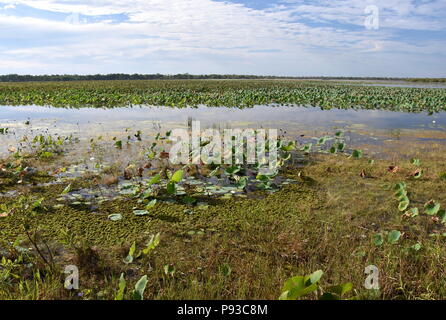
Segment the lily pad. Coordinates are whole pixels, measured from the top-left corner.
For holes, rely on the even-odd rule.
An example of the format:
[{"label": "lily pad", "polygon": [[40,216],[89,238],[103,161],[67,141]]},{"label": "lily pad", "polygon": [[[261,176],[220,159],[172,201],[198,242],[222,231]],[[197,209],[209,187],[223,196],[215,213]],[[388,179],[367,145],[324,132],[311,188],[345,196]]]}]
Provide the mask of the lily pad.
[{"label": "lily pad", "polygon": [[439,212],[440,208],[441,207],[439,203],[438,203],[433,200],[427,202],[424,207],[426,215],[435,215]]},{"label": "lily pad", "polygon": [[117,221],[122,219],[122,215],[120,214],[111,214],[108,216],[108,220],[109,219],[113,221]]},{"label": "lily pad", "polygon": [[354,150],[352,154],[352,157],[357,159],[362,158],[363,154],[363,151],[361,150]]},{"label": "lily pad", "polygon": [[175,172],[172,176],[170,180],[171,180],[171,182],[177,183],[181,182],[181,181],[183,178],[183,174],[184,174],[183,170],[179,170]]},{"label": "lily pad", "polygon": [[379,234],[375,234],[373,238],[373,243],[374,241],[375,246],[381,246],[383,244],[384,240],[384,239],[381,233],[377,233]]},{"label": "lily pad", "polygon": [[402,201],[400,202],[398,207],[399,211],[405,211],[408,207],[410,203],[409,199],[407,197]]},{"label": "lily pad", "polygon": [[139,216],[144,216],[149,214],[150,213],[146,210],[135,210],[133,211],[134,215]]},{"label": "lily pad", "polygon": [[154,200],[152,200],[147,204],[145,208],[147,209],[145,210],[147,210],[151,209],[156,205],[157,201],[155,198]]},{"label": "lily pad", "polygon": [[401,232],[397,230],[392,230],[394,231],[389,232],[387,239],[390,244],[396,244],[399,240],[401,236]]}]

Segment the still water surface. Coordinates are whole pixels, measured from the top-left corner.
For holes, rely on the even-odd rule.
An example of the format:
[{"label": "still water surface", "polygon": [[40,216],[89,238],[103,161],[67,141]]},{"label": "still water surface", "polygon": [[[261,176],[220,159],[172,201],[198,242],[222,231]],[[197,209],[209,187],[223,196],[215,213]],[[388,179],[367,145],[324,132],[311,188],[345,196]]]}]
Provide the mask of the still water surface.
[{"label": "still water surface", "polygon": [[316,107],[258,106],[243,109],[231,108],[211,108],[203,106],[196,108],[177,108],[144,106],[106,109],[90,108],[75,109],[31,106],[0,106],[0,127],[10,127],[10,135],[0,135],[0,154],[7,154],[8,146],[13,145],[24,135],[31,135],[46,132],[51,134],[70,135],[86,140],[101,135],[108,137],[127,135],[126,129],[133,131],[140,130],[145,133],[150,133],[187,126],[188,120],[197,120],[201,122],[201,127],[234,128],[269,128],[282,129],[292,136],[304,135],[315,137],[334,133],[338,128],[346,131],[352,145],[360,145],[366,142],[377,144],[383,141],[395,139],[404,139],[404,132],[434,132],[426,137],[422,135],[419,139],[446,142],[446,112],[432,115],[373,110],[346,110],[342,109],[322,110]]}]

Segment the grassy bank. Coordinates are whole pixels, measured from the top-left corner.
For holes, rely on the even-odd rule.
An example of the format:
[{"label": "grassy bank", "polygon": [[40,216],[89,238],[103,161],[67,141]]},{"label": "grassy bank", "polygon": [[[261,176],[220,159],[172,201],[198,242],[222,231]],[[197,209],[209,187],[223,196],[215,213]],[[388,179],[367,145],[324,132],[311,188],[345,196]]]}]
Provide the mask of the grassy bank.
[{"label": "grassy bank", "polygon": [[[321,281],[325,285],[351,282],[354,288],[347,297],[394,299],[439,299],[445,297],[444,262],[446,255],[444,229],[440,215],[426,215],[424,205],[431,200],[446,206],[444,191],[446,166],[443,161],[421,158],[421,163],[377,161],[371,163],[366,159],[354,159],[341,155],[315,155],[310,158],[308,165],[301,169],[287,169],[286,175],[299,181],[269,195],[260,192],[250,199],[207,199],[208,207],[204,208],[177,203],[158,202],[149,215],[136,217],[132,212],[137,203],[135,199],[118,200],[103,204],[94,212],[70,206],[56,208],[55,195],[63,193],[64,186],[53,186],[23,190],[23,195],[46,198],[42,204],[48,210],[38,210],[30,217],[25,209],[17,209],[14,214],[0,218],[0,226],[4,259],[0,269],[0,299],[114,299],[119,293],[119,277],[123,272],[127,285],[123,298],[130,299],[134,284],[144,275],[148,276],[145,299],[278,299],[283,283],[291,276],[308,274],[320,268],[325,273]],[[63,289],[64,267],[70,264],[78,265],[80,272],[80,288],[77,292]],[[380,292],[364,289],[364,268],[375,264],[380,270]],[[411,201],[406,210],[399,211],[394,187],[404,181],[406,194]],[[147,254],[141,253],[153,235],[160,233],[160,244]],[[137,246],[131,263],[124,262],[133,243]],[[112,222],[107,216],[118,212],[122,214],[122,220]],[[75,190],[89,181],[84,179],[73,184]],[[419,216],[408,214],[408,209],[419,208]],[[393,231],[401,232],[397,240],[388,235]],[[422,176],[414,177],[415,170],[422,170]],[[1,203],[9,203],[15,200],[3,198]],[[37,253],[33,241],[42,253]],[[311,294],[305,298],[316,298]]]}]

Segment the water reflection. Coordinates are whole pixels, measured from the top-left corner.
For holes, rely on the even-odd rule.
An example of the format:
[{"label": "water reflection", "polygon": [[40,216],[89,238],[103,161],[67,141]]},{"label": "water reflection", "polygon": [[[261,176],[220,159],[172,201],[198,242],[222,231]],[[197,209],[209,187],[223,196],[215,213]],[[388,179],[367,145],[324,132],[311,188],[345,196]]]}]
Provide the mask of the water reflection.
[{"label": "water reflection", "polygon": [[318,136],[333,132],[339,128],[349,131],[352,138],[352,143],[363,143],[367,141],[376,144],[382,141],[408,138],[402,133],[416,130],[420,132],[431,132],[430,136],[417,134],[420,139],[427,139],[446,140],[446,112],[432,115],[373,110],[346,110],[342,109],[322,110],[316,107],[256,106],[252,108],[239,109],[233,108],[211,108],[203,106],[195,108],[178,108],[142,106],[138,107],[105,109],[91,108],[72,109],[29,106],[14,107],[10,106],[0,106],[0,127],[8,127],[13,134],[5,135],[0,135],[0,153],[6,154],[9,145],[14,145],[22,135],[32,135],[44,131],[51,134],[68,135],[72,134],[84,140],[101,135],[108,137],[127,135],[126,128],[133,131],[140,130],[146,133],[159,131],[160,126],[164,130],[180,127],[187,127],[188,119],[200,120],[202,127],[262,128],[271,128],[282,129],[295,136],[302,134],[309,136]]}]

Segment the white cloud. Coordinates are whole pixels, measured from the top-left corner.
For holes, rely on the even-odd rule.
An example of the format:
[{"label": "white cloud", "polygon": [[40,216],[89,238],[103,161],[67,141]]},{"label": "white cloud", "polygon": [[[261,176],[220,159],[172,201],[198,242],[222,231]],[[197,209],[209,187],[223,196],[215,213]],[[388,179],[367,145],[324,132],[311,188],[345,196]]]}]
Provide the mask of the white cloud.
[{"label": "white cloud", "polygon": [[11,9],[15,9],[16,6],[13,4],[8,4],[2,7],[4,8],[1,9],[6,10]]},{"label": "white cloud", "polygon": [[367,6],[372,5],[378,7],[380,14],[380,24],[382,28],[393,28],[413,30],[445,30],[446,26],[446,21],[444,17],[446,13],[446,2],[442,0],[419,1],[409,0],[346,0],[326,1],[316,0],[309,6],[305,0],[287,0],[286,2],[290,4],[292,9],[298,17],[321,22],[334,22],[363,25],[364,17],[364,10]]},{"label": "white cloud", "polygon": [[[0,63],[0,72],[5,74],[9,70],[23,71],[22,65],[41,73],[63,73],[76,71],[85,73],[108,72],[142,72],[239,73],[308,75],[325,73],[325,69],[336,74],[358,74],[357,61],[364,61],[364,54],[379,64],[379,55],[386,54],[386,59],[397,59],[395,66],[407,61],[417,60],[420,55],[444,56],[446,46],[443,41],[425,41],[415,44],[396,39],[395,29],[421,29],[444,30],[444,21],[435,18],[445,8],[444,1],[426,1],[417,5],[414,1],[392,0],[361,1],[357,0],[314,1],[309,6],[306,1],[292,0],[269,9],[261,10],[250,9],[242,5],[208,0],[129,0],[125,1],[103,0],[88,1],[84,0],[0,0],[8,6],[23,5],[37,9],[67,15],[80,14],[80,24],[71,24],[61,20],[52,20],[48,18],[24,17],[4,12],[0,14],[0,58],[11,64]],[[381,9],[381,29],[374,31],[363,29],[365,3],[376,3]],[[96,19],[99,15],[121,15],[121,21],[112,18]],[[370,65],[370,73],[380,69]],[[355,25],[354,29],[344,24]]]}]

